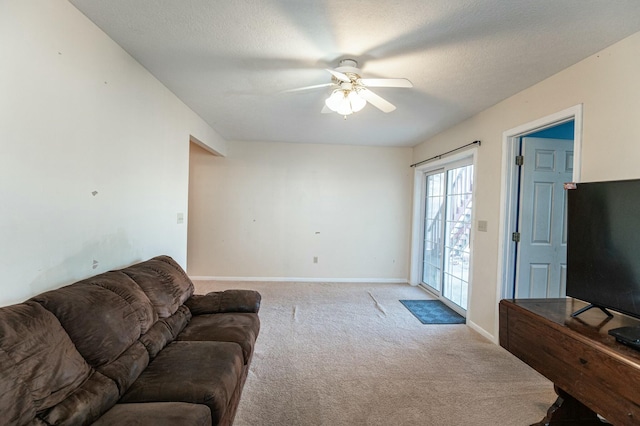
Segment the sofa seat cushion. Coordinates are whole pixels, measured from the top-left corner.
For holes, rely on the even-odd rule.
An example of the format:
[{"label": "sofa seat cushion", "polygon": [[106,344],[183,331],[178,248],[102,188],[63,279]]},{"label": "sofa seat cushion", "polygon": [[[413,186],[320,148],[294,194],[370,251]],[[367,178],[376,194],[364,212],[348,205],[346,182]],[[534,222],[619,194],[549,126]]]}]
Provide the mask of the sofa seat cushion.
[{"label": "sofa seat cushion", "polygon": [[140,403],[118,404],[116,405],[93,424],[95,426],[114,426],[118,425],[137,426],[173,426],[177,425],[186,426],[211,426],[211,416],[209,408],[205,405],[179,402],[157,402],[155,403]]},{"label": "sofa seat cushion", "polygon": [[259,332],[260,326],[259,318],[257,314],[249,313],[226,313],[220,314],[199,315],[192,317],[191,321],[178,336],[177,340],[182,341],[208,341],[235,342],[241,346],[243,353],[243,360],[245,364],[248,362],[253,352],[254,345]]},{"label": "sofa seat cushion", "polygon": [[190,342],[174,341],[162,350],[132,385],[120,401],[125,403],[142,402],[183,402],[207,405],[211,411],[212,423],[217,424],[224,415],[233,393],[241,378],[243,363],[242,350],[238,344],[227,342]]}]

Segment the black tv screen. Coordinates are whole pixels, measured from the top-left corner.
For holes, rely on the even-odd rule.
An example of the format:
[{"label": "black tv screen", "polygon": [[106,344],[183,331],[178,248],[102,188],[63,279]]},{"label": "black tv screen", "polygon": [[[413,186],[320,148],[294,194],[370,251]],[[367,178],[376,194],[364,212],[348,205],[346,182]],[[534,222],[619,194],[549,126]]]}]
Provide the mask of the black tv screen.
[{"label": "black tv screen", "polygon": [[566,283],[567,295],[587,302],[597,307],[608,308],[636,317],[640,318],[640,179],[637,180],[579,183],[576,188],[568,190],[567,282]]}]

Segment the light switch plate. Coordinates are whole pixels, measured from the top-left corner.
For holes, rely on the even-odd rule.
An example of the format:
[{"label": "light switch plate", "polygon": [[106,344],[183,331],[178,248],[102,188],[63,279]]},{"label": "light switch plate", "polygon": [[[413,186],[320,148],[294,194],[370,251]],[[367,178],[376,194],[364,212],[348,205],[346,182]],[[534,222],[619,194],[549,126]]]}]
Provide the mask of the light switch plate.
[{"label": "light switch plate", "polygon": [[479,220],[478,223],[478,228],[477,226],[478,231],[483,232],[487,232],[488,226],[488,222],[485,220]]}]

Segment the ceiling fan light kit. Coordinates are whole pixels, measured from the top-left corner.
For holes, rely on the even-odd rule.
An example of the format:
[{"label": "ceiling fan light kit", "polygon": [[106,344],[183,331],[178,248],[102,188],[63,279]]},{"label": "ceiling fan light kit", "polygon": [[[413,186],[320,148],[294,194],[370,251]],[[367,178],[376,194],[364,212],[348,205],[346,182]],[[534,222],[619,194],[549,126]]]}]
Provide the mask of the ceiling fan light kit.
[{"label": "ceiling fan light kit", "polygon": [[350,115],[363,109],[366,105],[366,100],[359,96],[355,90],[349,90],[336,89],[332,93],[325,101],[326,106],[332,111],[344,116]]}]

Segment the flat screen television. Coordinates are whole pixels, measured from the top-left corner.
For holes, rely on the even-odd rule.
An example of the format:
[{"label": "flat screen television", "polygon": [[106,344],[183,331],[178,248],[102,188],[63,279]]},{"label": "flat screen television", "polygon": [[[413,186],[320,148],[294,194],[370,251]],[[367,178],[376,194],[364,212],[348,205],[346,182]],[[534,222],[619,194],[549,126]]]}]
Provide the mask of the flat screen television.
[{"label": "flat screen television", "polygon": [[[576,189],[568,189],[568,211],[567,270],[566,285],[567,295],[590,303],[590,307],[614,310],[640,319],[640,179],[634,180],[580,183],[576,184]],[[573,314],[577,315],[585,310],[581,310]]]}]

